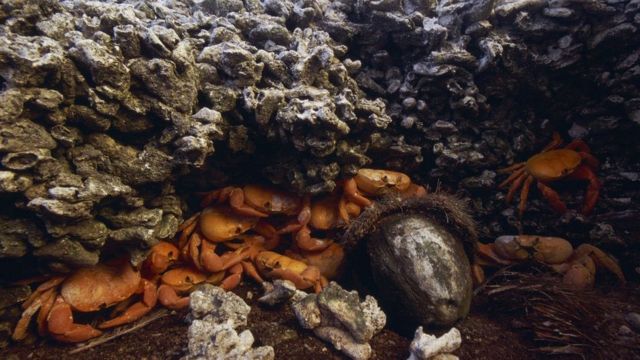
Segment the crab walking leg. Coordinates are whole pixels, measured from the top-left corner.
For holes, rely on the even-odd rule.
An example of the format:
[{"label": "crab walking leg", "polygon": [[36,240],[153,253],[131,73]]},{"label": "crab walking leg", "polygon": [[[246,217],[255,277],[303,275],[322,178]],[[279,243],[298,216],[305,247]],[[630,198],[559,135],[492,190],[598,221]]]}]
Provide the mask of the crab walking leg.
[{"label": "crab walking leg", "polygon": [[231,275],[227,277],[222,281],[220,286],[225,290],[231,290],[238,286],[242,278],[242,273],[243,269],[241,264],[239,263],[230,268],[229,271]]},{"label": "crab walking leg", "polygon": [[278,232],[272,225],[268,223],[263,221],[259,221],[256,225],[253,230],[257,233],[265,238],[266,240],[264,244],[264,249],[270,250],[276,248],[280,243],[280,237]]},{"label": "crab walking leg", "polygon": [[199,270],[202,271],[203,267],[200,261],[200,246],[202,243],[202,239],[198,233],[196,231],[191,235],[188,246],[188,251],[191,259],[191,263]]},{"label": "crab walking leg", "polygon": [[534,177],[530,175],[529,174],[526,178],[524,185],[522,186],[522,190],[520,196],[520,200],[518,210],[519,208],[519,215],[521,218],[523,214],[526,207],[526,202],[528,197],[529,191],[531,185],[534,180]]},{"label": "crab walking leg", "polygon": [[185,308],[189,305],[190,300],[189,296],[184,297],[180,297],[172,287],[164,284],[161,284],[158,289],[158,294],[157,294],[159,302],[164,306],[172,310],[177,310]]},{"label": "crab walking leg", "polygon": [[505,200],[507,204],[511,203],[515,194],[520,187],[527,176],[523,171],[513,182],[510,187],[506,197],[505,196]]},{"label": "crab walking leg", "polygon": [[133,304],[120,316],[105,322],[99,325],[99,328],[104,329],[113,327],[132,322],[140,318],[150,311],[156,304],[157,300],[157,289],[155,284],[142,278],[141,287],[138,291],[143,293],[142,300]]},{"label": "crab walking leg", "polygon": [[204,269],[209,272],[217,272],[223,270],[224,265],[221,257],[215,253],[216,245],[212,243],[205,239],[201,240],[201,246],[200,257],[199,261]]},{"label": "crab walking leg", "polygon": [[582,290],[592,288],[595,282],[595,265],[593,260],[588,256],[586,256],[581,259],[575,261],[569,264],[563,275],[563,283],[575,290]]},{"label": "crab walking leg", "polygon": [[[188,242],[190,241],[191,237],[199,223],[198,221],[193,221],[195,222],[192,222],[183,229],[178,240],[178,247],[181,249],[185,249]],[[196,215],[198,216],[201,214],[199,213]]]},{"label": "crab walking leg", "polygon": [[591,154],[586,152],[579,152],[579,154],[583,160],[583,164],[588,167],[593,171],[597,171],[599,164],[599,160]]},{"label": "crab walking leg", "polygon": [[55,287],[62,283],[66,278],[63,276],[56,276],[38,286],[22,305],[23,310],[30,307],[32,302],[39,298],[42,294],[50,289]]},{"label": "crab walking leg", "polygon": [[249,206],[245,203],[244,194],[243,190],[239,188],[234,188],[229,195],[229,203],[232,208],[237,212],[242,215],[260,217],[268,217],[268,214],[257,210]]},{"label": "crab walking leg", "polygon": [[244,272],[255,280],[259,283],[263,283],[264,279],[260,276],[256,268],[251,262],[247,261],[242,261],[244,262],[241,262],[243,269]]},{"label": "crab walking leg", "polygon": [[191,226],[197,221],[200,215],[200,212],[198,212],[196,213],[179,225],[178,230],[178,231],[182,231]]},{"label": "crab walking leg", "polygon": [[565,146],[566,149],[574,150],[578,152],[584,152],[589,153],[591,152],[589,146],[581,139],[575,139]]},{"label": "crab walking leg", "polygon": [[587,166],[581,165],[568,177],[572,179],[583,180],[587,180],[589,184],[586,191],[585,196],[584,204],[580,212],[585,215],[589,215],[592,211],[598,199],[599,195],[599,191],[601,186],[599,181],[591,169]]},{"label": "crab walking leg", "polygon": [[523,167],[513,172],[508,178],[501,182],[498,186],[498,188],[503,188],[507,185],[515,180],[525,173],[526,169],[526,168]]},{"label": "crab walking leg", "polygon": [[371,205],[372,201],[363,196],[358,190],[356,181],[354,178],[347,179],[344,184],[344,195],[350,200],[358,205],[362,207],[366,207]]},{"label": "crab walking leg", "polygon": [[55,289],[50,289],[42,295],[41,300],[42,305],[37,319],[38,327],[38,333],[42,336],[46,335],[47,327],[47,317],[52,308],[56,298],[57,294]]},{"label": "crab walking leg", "polygon": [[592,245],[588,244],[581,244],[575,251],[572,257],[579,260],[581,258],[588,256],[600,267],[604,267],[614,274],[622,284],[626,284],[626,280],[624,274],[618,264],[613,259],[600,249]]},{"label": "crab walking leg", "polygon": [[76,324],[74,321],[71,307],[64,300],[61,296],[57,296],[53,306],[48,316],[48,332],[57,340],[63,342],[81,342],[98,336],[103,333],[89,325]]},{"label": "crab walking leg", "polygon": [[552,139],[550,143],[546,146],[543,148],[541,152],[545,152],[556,149],[561,146],[563,142],[562,138],[558,132],[554,131],[552,135]]},{"label": "crab walking leg", "polygon": [[330,246],[333,242],[329,240],[325,240],[314,238],[311,235],[310,230],[308,226],[304,226],[296,235],[295,239],[296,241],[296,245],[302,249],[308,251],[320,251],[324,250]]},{"label": "crab walking leg", "polygon": [[559,213],[563,213],[567,210],[566,206],[559,196],[557,192],[542,182],[538,180],[537,186],[539,190],[555,211]]},{"label": "crab walking leg", "polygon": [[516,163],[509,166],[505,168],[499,169],[498,168],[497,173],[502,174],[511,172],[522,169],[527,164],[524,162],[519,162],[521,163]]},{"label": "crab walking leg", "polygon": [[[26,308],[16,326],[12,335],[12,339],[16,341],[23,340],[26,336],[26,331],[31,320],[35,313],[40,309],[41,309],[46,296],[51,292],[55,294],[53,289],[49,289],[32,300]],[[46,320],[46,314],[45,317]]]}]

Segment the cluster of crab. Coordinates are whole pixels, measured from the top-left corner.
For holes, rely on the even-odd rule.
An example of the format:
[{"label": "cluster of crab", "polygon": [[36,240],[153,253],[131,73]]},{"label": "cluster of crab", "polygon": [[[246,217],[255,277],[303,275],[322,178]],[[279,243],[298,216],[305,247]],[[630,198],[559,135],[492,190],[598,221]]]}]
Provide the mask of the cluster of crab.
[{"label": "cluster of crab", "polygon": [[[64,342],[80,342],[100,335],[101,331],[88,324],[74,323],[73,312],[93,312],[113,306],[111,319],[98,325],[98,329],[107,329],[137,320],[159,303],[171,309],[185,308],[189,302],[188,294],[195,285],[206,282],[216,284],[228,290],[238,286],[244,273],[260,283],[266,278],[291,280],[298,289],[312,289],[318,293],[338,273],[344,257],[343,248],[332,239],[377,198],[391,191],[403,196],[426,196],[426,189],[412,182],[406,174],[386,170],[360,169],[355,177],[344,180],[332,194],[315,198],[300,196],[268,186],[251,184],[240,187],[226,187],[203,194],[202,210],[180,225],[177,242],[161,242],[152,248],[141,269],[134,268],[127,257],[79,269],[67,276],[56,276],[41,284],[23,304],[24,312],[13,334],[15,340],[24,339],[32,317],[37,313],[38,332]],[[624,275],[616,262],[596,246],[584,244],[574,249],[570,242],[561,238],[526,235],[500,237],[491,244],[478,244],[472,274],[476,284],[484,282],[483,266],[499,266],[528,261],[542,262],[563,276],[563,282],[577,290],[594,286],[596,266],[607,268],[624,284]],[[584,142],[577,140],[560,149],[561,137],[556,133],[548,146],[525,162],[513,165],[501,172],[513,173],[499,187],[511,185],[505,200],[510,203],[517,190],[521,188],[519,211],[523,215],[531,184],[536,181],[539,190],[557,212],[564,212],[568,209],[549,183],[560,180],[587,180],[588,186],[582,213],[589,214],[597,202],[600,185],[595,173],[598,163]]]},{"label": "cluster of crab", "polygon": [[[140,269],[133,268],[127,257],[79,269],[67,276],[55,276],[40,285],[23,304],[24,312],[13,333],[14,341],[25,338],[32,317],[37,313],[38,332],[63,342],[80,342],[99,336],[106,329],[135,321],[143,316],[156,306],[157,302],[170,309],[181,309],[189,305],[189,293],[195,285],[206,282],[216,284],[227,290],[234,289],[245,274],[261,283],[265,278],[290,280],[300,289],[312,289],[318,293],[337,274],[344,258],[344,250],[332,238],[377,197],[392,191],[404,196],[424,196],[426,189],[413,183],[407,175],[399,172],[371,169],[360,169],[355,177],[344,180],[334,193],[316,198],[300,196],[268,186],[251,184],[240,187],[227,187],[203,194],[202,210],[180,225],[177,242],[161,242],[153,247]],[[95,312],[112,306],[111,319],[94,326],[74,322],[73,312]]]}]

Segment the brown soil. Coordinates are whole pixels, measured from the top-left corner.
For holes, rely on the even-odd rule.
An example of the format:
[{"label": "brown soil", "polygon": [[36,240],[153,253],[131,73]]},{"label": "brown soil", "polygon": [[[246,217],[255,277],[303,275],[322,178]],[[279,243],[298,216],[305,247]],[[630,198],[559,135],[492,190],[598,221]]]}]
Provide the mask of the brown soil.
[{"label": "brown soil", "polygon": [[[0,359],[99,359],[104,360],[119,359],[177,359],[184,355],[187,343],[186,331],[189,324],[184,320],[186,312],[170,314],[152,322],[146,326],[110,341],[75,354],[69,354],[76,346],[60,344],[46,339],[31,338],[31,343],[14,344],[4,349],[0,349]],[[518,317],[502,316],[495,316],[500,310],[484,304],[475,306],[470,314],[458,327],[463,335],[462,347],[455,353],[462,359],[542,359],[547,357],[533,351],[536,345]],[[273,345],[277,359],[317,359],[346,359],[343,355],[317,338],[310,332],[301,330],[292,312],[288,306],[269,308],[259,305],[256,300],[261,291],[257,285],[252,283],[243,285],[234,291],[243,298],[252,306],[248,327],[254,335],[257,345]],[[374,352],[374,359],[407,359],[410,340],[391,330],[385,329],[371,341]],[[636,311],[639,304],[638,297],[631,297],[627,301]],[[630,307],[620,310],[629,311]],[[616,297],[626,297],[622,294]]]}]

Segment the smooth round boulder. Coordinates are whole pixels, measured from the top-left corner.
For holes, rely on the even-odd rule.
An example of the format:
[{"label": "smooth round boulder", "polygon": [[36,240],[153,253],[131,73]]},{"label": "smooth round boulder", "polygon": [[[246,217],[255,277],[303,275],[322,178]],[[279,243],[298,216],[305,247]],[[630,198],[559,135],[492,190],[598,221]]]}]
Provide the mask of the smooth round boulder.
[{"label": "smooth round boulder", "polygon": [[373,278],[376,283],[383,304],[404,322],[428,326],[449,327],[468,314],[472,297],[472,280],[469,260],[461,239],[459,239],[438,222],[423,214],[393,213],[378,220],[376,228],[367,238],[367,249]]}]

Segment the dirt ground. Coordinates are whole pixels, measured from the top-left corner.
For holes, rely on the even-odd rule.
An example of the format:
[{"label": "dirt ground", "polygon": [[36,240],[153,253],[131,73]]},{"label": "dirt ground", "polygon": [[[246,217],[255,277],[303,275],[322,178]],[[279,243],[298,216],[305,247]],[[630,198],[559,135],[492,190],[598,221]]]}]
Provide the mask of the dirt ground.
[{"label": "dirt ground", "polygon": [[[14,344],[0,351],[0,359],[99,359],[103,360],[120,359],[178,359],[185,354],[188,324],[185,319],[186,312],[172,312],[143,327],[102,344],[76,353],[71,353],[77,346],[56,343],[46,339],[32,337],[26,343]],[[462,359],[542,359],[547,357],[535,351],[536,346],[522,319],[504,311],[481,299],[475,303],[469,316],[458,326],[463,336],[462,347],[455,353]],[[270,345],[274,347],[276,359],[320,359],[346,359],[342,354],[298,326],[293,313],[288,306],[269,308],[259,305],[256,299],[261,293],[260,287],[252,283],[246,283],[234,291],[252,306],[248,327],[254,335],[257,345]],[[385,329],[370,342],[374,351],[373,359],[407,359],[410,339],[390,329]],[[599,295],[623,300],[625,305],[616,307],[622,313],[640,310],[640,292],[637,285],[623,289],[616,289],[613,294],[609,293]],[[561,359],[578,358],[565,356]],[[640,335],[636,334],[636,343]]]}]

